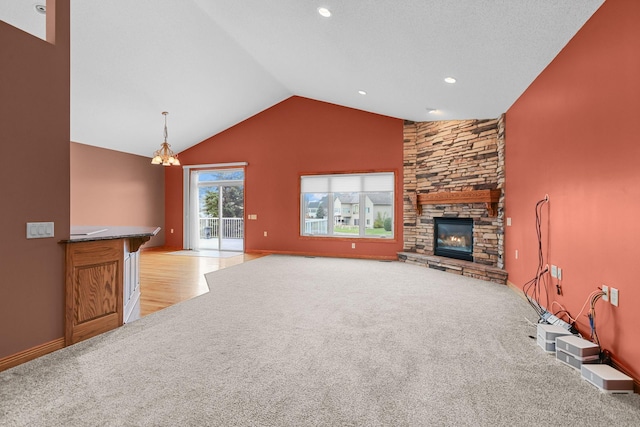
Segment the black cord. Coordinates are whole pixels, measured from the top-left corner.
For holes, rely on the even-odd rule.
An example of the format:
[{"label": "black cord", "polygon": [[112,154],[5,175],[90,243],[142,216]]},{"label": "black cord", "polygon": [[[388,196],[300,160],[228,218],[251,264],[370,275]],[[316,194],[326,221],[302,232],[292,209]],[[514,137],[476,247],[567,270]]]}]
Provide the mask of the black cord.
[{"label": "black cord", "polygon": [[565,309],[555,312],[554,315],[555,316],[559,318],[560,315],[566,315],[568,319],[568,321],[567,323],[571,326],[573,326],[575,322],[572,319],[569,312]]},{"label": "black cord", "polygon": [[523,285],[523,291],[529,303],[539,316],[539,322],[543,320],[543,316],[546,311],[539,303],[541,295],[541,280],[548,270],[544,265],[544,260],[542,244],[542,232],[541,228],[542,218],[542,207],[548,200],[547,196],[537,202],[535,208],[535,222],[536,234],[538,242],[538,264],[535,277]]}]

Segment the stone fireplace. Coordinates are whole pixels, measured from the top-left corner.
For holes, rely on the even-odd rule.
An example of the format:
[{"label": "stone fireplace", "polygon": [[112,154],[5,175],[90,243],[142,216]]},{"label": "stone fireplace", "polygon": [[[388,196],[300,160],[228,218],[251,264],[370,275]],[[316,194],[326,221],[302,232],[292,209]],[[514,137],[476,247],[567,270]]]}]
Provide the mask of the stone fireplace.
[{"label": "stone fireplace", "polygon": [[[404,134],[404,250],[398,254],[400,260],[424,265],[428,267],[501,283],[506,283],[506,273],[503,269],[504,233],[503,215],[504,195],[502,191],[504,184],[504,122],[502,118],[491,120],[479,120],[405,123]],[[455,230],[450,237],[448,248],[443,251],[437,249],[441,228],[440,222],[448,219],[459,220],[471,226],[471,235],[465,234],[464,238]],[[463,251],[454,245],[466,246]],[[456,256],[461,252],[465,252],[464,256]]]}]

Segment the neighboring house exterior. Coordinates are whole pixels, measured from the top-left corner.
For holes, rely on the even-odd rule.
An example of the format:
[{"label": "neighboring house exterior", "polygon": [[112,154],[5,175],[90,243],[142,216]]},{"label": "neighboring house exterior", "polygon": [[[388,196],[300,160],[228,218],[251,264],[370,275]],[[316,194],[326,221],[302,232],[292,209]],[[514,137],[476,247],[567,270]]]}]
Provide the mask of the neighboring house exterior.
[{"label": "neighboring house exterior", "polygon": [[327,208],[327,200],[326,196],[321,199],[314,201],[308,201],[306,208],[307,211],[306,216],[308,218],[319,218],[318,213],[321,212],[320,218],[326,218],[328,213]]},{"label": "neighboring house exterior", "polygon": [[358,194],[350,193],[341,193],[334,199],[334,223],[336,224],[350,226],[358,225],[359,214],[358,210],[359,206],[359,199]]},{"label": "neighboring house exterior", "polygon": [[372,209],[371,216],[366,218],[371,218],[371,226],[373,226],[373,221],[378,218],[379,214],[381,219],[389,218],[393,218],[393,198],[392,193],[372,193],[367,195],[367,200],[371,202]]},{"label": "neighboring house exterior", "polygon": [[321,202],[317,201],[312,201],[307,204],[307,218],[316,218],[318,208]]},{"label": "neighboring house exterior", "polygon": [[365,201],[364,212],[360,211],[359,195],[356,193],[342,193],[337,196],[334,201],[334,220],[336,225],[355,226],[359,226],[361,220],[365,220],[365,228],[373,228],[375,220],[379,212],[383,219],[387,217],[392,217],[393,207],[392,193],[369,193],[365,195]]}]

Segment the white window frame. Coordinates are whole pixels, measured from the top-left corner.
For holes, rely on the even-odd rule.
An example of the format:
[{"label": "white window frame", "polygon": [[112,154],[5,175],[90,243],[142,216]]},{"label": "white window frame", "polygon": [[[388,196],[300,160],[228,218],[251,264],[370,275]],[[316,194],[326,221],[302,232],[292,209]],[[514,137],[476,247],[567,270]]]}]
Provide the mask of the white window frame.
[{"label": "white window frame", "polygon": [[247,162],[234,162],[230,163],[201,164],[191,165],[182,165],[183,171],[183,249],[191,249],[195,243],[195,237],[191,236],[192,224],[191,212],[192,210],[192,204],[197,202],[191,198],[192,190],[191,186],[196,184],[196,181],[192,181],[191,172],[192,170],[203,169],[225,169],[230,168],[245,167],[250,164]]},{"label": "white window frame", "polygon": [[[394,172],[372,172],[366,173],[319,175],[304,175],[300,177],[300,235],[304,237],[338,238],[347,239],[357,238],[376,239],[395,239],[395,203],[395,182],[396,178]],[[391,214],[392,218],[391,234],[378,236],[365,233],[367,229],[366,212],[366,198],[368,193],[391,193]],[[358,193],[358,212],[364,213],[364,220],[358,222],[358,234],[348,235],[334,235],[334,226],[335,222],[334,201],[337,193]],[[326,207],[326,233],[318,233],[306,232],[306,217],[305,194],[327,194]],[[355,215],[355,208],[351,205],[350,211]]]}]

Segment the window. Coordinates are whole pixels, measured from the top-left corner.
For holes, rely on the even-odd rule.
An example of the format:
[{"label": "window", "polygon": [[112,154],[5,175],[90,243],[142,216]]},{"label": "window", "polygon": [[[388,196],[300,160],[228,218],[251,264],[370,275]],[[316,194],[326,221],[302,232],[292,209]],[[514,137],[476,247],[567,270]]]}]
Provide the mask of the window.
[{"label": "window", "polygon": [[382,238],[393,238],[394,208],[394,173],[367,173],[365,174],[346,174],[301,176],[301,235],[308,236]]}]

